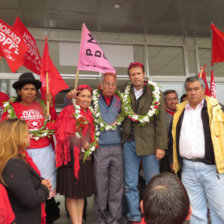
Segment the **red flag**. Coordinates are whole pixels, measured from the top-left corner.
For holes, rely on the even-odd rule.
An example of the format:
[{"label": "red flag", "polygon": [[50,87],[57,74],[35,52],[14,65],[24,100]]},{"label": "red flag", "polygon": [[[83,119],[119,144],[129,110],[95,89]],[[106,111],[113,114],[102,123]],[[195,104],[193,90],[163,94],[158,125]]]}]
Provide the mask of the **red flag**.
[{"label": "red flag", "polygon": [[5,93],[0,91],[0,107],[4,106],[3,105],[3,101],[4,102],[9,100],[9,96]]},{"label": "red flag", "polygon": [[198,75],[198,77],[200,77],[204,80],[205,84],[205,88],[206,86],[205,91],[205,95],[210,96],[210,92],[207,81],[206,77],[206,73],[204,69],[206,66],[206,65],[202,68],[203,70],[201,74],[201,71]]},{"label": "red flag", "polygon": [[212,62],[211,60],[212,65],[217,62],[224,62],[224,33],[217,29],[214,24],[211,25],[212,33]]},{"label": "red flag", "polygon": [[48,72],[49,82],[49,90],[52,96],[55,97],[57,93],[65,89],[69,88],[69,87],[62,78],[61,76],[54,65],[49,55],[48,45],[47,38],[45,40],[45,45],[42,59],[41,70],[40,79],[42,83],[42,86],[41,91],[44,99],[45,99],[46,91],[46,72]]},{"label": "red flag", "polygon": [[0,46],[2,49],[3,54],[8,64],[10,69],[12,72],[16,72],[18,68],[22,66],[23,65],[23,61],[24,55],[27,50],[27,47],[23,40],[23,38],[15,31],[13,27],[10,26],[0,19]]},{"label": "red flag", "polygon": [[0,46],[0,57],[4,57],[4,54]]},{"label": "red flag", "polygon": [[213,70],[211,70],[211,74],[210,87],[210,96],[213,96],[211,97],[216,98],[217,97],[216,92],[216,88],[214,78]]},{"label": "red flag", "polygon": [[80,49],[78,65],[78,70],[92,71],[105,73],[108,72],[114,73],[116,72],[105,56],[103,52],[98,44],[90,32],[87,28],[85,24],[83,26],[82,32],[82,36],[80,45]]},{"label": "red flag", "polygon": [[41,63],[41,59],[40,54],[37,47],[36,42],[34,38],[27,29],[18,17],[17,18],[13,27],[22,37],[28,48],[28,49],[24,56],[24,66],[28,68],[30,70],[39,75],[40,75]]}]

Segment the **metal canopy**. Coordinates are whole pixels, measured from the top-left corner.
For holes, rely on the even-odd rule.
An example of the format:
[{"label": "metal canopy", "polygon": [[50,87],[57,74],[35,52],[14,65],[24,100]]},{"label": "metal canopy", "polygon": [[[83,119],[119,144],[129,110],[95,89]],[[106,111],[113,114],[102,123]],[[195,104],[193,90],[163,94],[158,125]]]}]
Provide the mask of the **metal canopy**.
[{"label": "metal canopy", "polygon": [[[204,37],[210,37],[210,23],[213,21],[219,29],[224,30],[224,0],[0,0],[0,18],[12,26],[17,16],[19,16],[26,27],[80,30],[82,22],[85,22],[91,31],[124,33],[151,34],[179,36]],[[113,4],[120,4],[120,9],[115,9]]]}]

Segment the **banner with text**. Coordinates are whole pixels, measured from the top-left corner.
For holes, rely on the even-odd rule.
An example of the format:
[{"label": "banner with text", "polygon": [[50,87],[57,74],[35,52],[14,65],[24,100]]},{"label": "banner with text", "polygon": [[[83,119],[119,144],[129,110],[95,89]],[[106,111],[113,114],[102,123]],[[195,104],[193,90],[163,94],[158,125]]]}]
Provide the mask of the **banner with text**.
[{"label": "banner with text", "polygon": [[78,65],[78,70],[92,71],[104,73],[109,72],[114,73],[116,72],[105,56],[105,55],[101,49],[97,42],[93,37],[89,30],[87,29],[86,25],[83,25],[82,32],[82,36],[80,45],[80,49]]},{"label": "banner with text", "polygon": [[34,38],[27,29],[18,17],[17,18],[13,26],[17,33],[19,33],[22,37],[28,48],[28,49],[24,56],[24,66],[26,67],[35,73],[39,75],[40,75],[41,63],[41,59],[40,54],[37,47],[36,42]]},{"label": "banner with text", "polygon": [[17,33],[14,29],[14,28],[7,24],[3,21],[0,18],[0,46],[2,50],[4,56],[8,64],[10,69],[12,72],[16,72],[19,67],[22,66],[24,61],[23,62],[25,52],[27,51],[27,47],[20,34]]}]

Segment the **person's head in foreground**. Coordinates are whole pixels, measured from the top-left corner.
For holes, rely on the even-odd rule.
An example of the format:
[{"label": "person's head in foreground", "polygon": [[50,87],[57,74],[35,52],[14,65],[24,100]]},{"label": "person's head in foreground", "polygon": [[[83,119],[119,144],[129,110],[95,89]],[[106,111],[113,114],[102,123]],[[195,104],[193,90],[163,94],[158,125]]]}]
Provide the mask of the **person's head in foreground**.
[{"label": "person's head in foreground", "polygon": [[30,136],[28,132],[28,128],[26,122],[22,120],[20,120],[16,118],[17,119],[9,119],[4,121],[0,123],[0,143],[1,141],[0,148],[0,162],[1,160],[0,167],[0,179],[3,184],[5,182],[2,178],[2,173],[6,164],[7,163],[9,159],[17,157],[24,157],[24,155],[20,153],[22,152],[29,146],[30,142]]},{"label": "person's head in foreground", "polygon": [[188,195],[185,188],[181,182],[178,177],[173,174],[169,173],[162,173],[155,176],[151,179],[146,188],[144,192],[143,199],[143,204],[141,201],[141,208],[143,205],[143,211],[146,224],[183,224],[187,220],[189,220],[191,212],[190,204]]}]

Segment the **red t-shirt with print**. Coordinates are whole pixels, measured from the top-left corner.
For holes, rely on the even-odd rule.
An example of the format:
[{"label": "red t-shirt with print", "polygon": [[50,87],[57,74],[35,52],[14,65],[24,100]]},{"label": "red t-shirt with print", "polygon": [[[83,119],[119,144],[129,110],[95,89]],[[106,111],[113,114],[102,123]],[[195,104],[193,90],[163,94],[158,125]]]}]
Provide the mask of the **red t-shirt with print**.
[{"label": "red t-shirt with print", "polygon": [[[23,105],[19,102],[16,102],[12,104],[12,105],[16,114],[19,119],[25,120],[28,126],[29,130],[36,130],[41,128],[42,126],[43,128],[44,120],[45,120],[44,113],[42,106],[37,102],[33,102],[32,104],[27,106]],[[40,138],[37,140],[36,140],[32,137],[31,136],[30,143],[30,147],[28,148],[42,148],[47,146],[50,144],[50,140],[48,137]],[[3,120],[7,119],[7,113],[4,112],[1,119]]]}]

